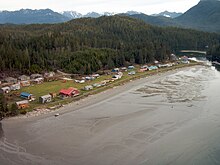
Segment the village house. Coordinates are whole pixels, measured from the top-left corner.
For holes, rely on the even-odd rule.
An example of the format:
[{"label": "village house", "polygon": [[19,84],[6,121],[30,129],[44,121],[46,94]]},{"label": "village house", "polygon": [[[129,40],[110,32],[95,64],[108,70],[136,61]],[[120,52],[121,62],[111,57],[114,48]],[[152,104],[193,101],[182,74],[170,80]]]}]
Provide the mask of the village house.
[{"label": "village house", "polygon": [[142,65],[139,71],[141,72],[144,72],[148,70],[148,66],[146,65],[143,66]]},{"label": "village house", "polygon": [[29,77],[32,79],[42,78],[44,77],[40,74],[33,74]]},{"label": "village house", "polygon": [[32,83],[39,84],[43,83],[44,79],[45,78],[40,77],[39,78],[33,79],[32,78]]},{"label": "village house", "polygon": [[128,69],[135,69],[135,67],[131,65],[132,66],[128,66]]},{"label": "village house", "polygon": [[92,90],[93,88],[93,86],[89,85],[87,86],[86,87],[85,85],[84,90],[89,91],[87,90]]},{"label": "village house", "polygon": [[29,101],[27,100],[22,100],[24,101],[20,101],[16,102],[17,108],[20,109],[24,109],[29,107]]},{"label": "village house", "polygon": [[58,96],[57,95],[56,93],[49,93],[53,99],[54,98]]},{"label": "village house", "polygon": [[18,79],[20,81],[26,81],[30,80],[30,77],[25,75],[21,75],[23,76],[19,76]]},{"label": "village house", "polygon": [[113,71],[111,72],[119,72],[119,68],[115,68],[111,70]]},{"label": "village house", "polygon": [[100,76],[99,74],[92,74],[92,77],[97,78],[101,77]]},{"label": "village house", "polygon": [[175,54],[171,54],[170,56],[170,60],[173,61],[177,61],[178,59]]},{"label": "village house", "polygon": [[33,96],[32,94],[26,92],[22,92],[20,95],[20,97],[28,100],[31,100]]},{"label": "village house", "polygon": [[21,81],[20,84],[23,88],[24,87],[30,86],[30,81]]},{"label": "village house", "polygon": [[134,71],[132,71],[127,74],[129,75],[135,75],[137,73]]},{"label": "village house", "polygon": [[100,87],[103,86],[99,83],[95,83],[91,86],[96,87]]},{"label": "village house", "polygon": [[0,93],[1,93],[5,94],[10,92],[11,91],[10,87],[7,86],[5,87],[0,88]]},{"label": "village house", "polygon": [[20,83],[16,83],[18,84],[14,84],[10,86],[10,89],[16,91],[14,90],[19,90],[21,88]]},{"label": "village house", "polygon": [[117,80],[122,78],[123,74],[122,72],[118,72],[118,73],[112,76],[113,81],[114,80]]},{"label": "village house", "polygon": [[55,72],[46,72],[45,74],[44,72],[44,77],[47,78],[54,77],[55,76]]},{"label": "village house", "polygon": [[39,102],[43,104],[46,103],[51,102],[52,101],[52,97],[49,93],[48,95],[46,95],[39,97]]},{"label": "village house", "polygon": [[8,77],[3,80],[7,83],[9,83],[13,84],[17,83],[17,79],[16,79],[12,77]]},{"label": "village house", "polygon": [[83,79],[81,80],[75,80],[76,83],[85,83],[85,80]]},{"label": "village house", "polygon": [[148,69],[151,70],[157,70],[159,68],[156,66],[149,66]]},{"label": "village house", "polygon": [[78,89],[71,87],[67,89],[64,89],[60,90],[59,95],[62,96],[60,97],[64,99],[65,98],[71,97],[79,95],[79,93]]},{"label": "village house", "polygon": [[91,76],[86,76],[85,79],[88,80],[95,80],[95,77]]},{"label": "village house", "polygon": [[122,67],[121,69],[123,72],[127,71],[127,68],[126,67]]}]

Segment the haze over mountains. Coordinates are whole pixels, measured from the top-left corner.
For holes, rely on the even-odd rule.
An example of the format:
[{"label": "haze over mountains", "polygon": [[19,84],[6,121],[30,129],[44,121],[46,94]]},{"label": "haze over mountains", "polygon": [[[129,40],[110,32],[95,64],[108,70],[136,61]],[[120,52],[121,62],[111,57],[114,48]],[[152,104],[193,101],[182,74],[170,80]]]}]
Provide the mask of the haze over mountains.
[{"label": "haze over mountains", "polygon": [[[191,28],[199,30],[207,31],[212,32],[220,32],[220,1],[216,0],[201,0],[199,3],[184,13],[180,13],[172,12],[165,11],[158,14],[148,15],[139,12],[133,11],[129,11],[122,14],[135,18],[140,19],[149,24],[160,26],[171,26],[187,28]],[[4,11],[0,12],[0,23],[3,24],[8,23],[17,24],[50,23],[59,23],[68,21],[74,19],[86,17],[97,18],[103,16],[111,16],[117,13],[104,12],[104,13],[91,12],[84,15],[75,11],[64,11],[60,13],[53,11],[49,9],[36,10],[26,9],[20,9],[22,10],[9,12],[10,11]]]}]

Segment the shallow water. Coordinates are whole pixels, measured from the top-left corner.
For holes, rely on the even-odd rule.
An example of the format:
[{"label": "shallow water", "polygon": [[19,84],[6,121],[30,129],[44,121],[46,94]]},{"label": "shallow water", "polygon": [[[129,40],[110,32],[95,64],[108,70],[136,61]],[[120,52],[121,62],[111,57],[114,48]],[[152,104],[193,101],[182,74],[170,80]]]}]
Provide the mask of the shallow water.
[{"label": "shallow water", "polygon": [[117,165],[150,165],[179,164],[183,165],[188,164],[197,164],[201,165],[214,164],[220,164],[220,112],[219,108],[220,92],[220,76],[219,72],[208,67],[197,67],[190,68],[171,74],[149,77],[141,80],[142,83],[132,87],[128,90],[112,97],[90,106],[82,108],[78,111],[75,111],[61,115],[58,118],[52,117],[42,119],[17,125],[7,122],[3,122],[2,134],[0,132],[0,159],[3,164],[45,164],[108,165],[112,164]]}]

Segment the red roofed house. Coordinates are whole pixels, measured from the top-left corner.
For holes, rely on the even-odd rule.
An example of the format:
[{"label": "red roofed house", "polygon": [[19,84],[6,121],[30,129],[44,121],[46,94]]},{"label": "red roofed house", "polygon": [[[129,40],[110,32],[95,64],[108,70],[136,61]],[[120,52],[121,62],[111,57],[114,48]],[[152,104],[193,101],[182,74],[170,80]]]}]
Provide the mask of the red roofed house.
[{"label": "red roofed house", "polygon": [[71,97],[79,95],[79,93],[78,89],[70,87],[69,89],[61,89],[59,93],[60,94],[62,98]]}]

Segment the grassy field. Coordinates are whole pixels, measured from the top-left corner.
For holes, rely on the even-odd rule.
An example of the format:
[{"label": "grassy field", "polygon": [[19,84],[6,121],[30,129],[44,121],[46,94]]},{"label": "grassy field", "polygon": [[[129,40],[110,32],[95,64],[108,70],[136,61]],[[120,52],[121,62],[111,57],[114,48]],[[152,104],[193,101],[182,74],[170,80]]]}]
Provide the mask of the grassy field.
[{"label": "grassy field", "polygon": [[[18,91],[15,91],[18,93],[23,92],[27,92],[32,94],[35,96],[36,100],[31,102],[29,107],[28,110],[32,110],[35,108],[42,108],[42,107],[46,108],[57,105],[58,104],[66,104],[70,102],[75,101],[88,96],[89,95],[95,94],[111,88],[115,86],[121,85],[131,80],[132,80],[151,75],[156,74],[159,72],[164,72],[166,71],[184,67],[189,66],[196,65],[196,63],[192,63],[190,64],[181,64],[170,67],[162,68],[155,70],[142,72],[138,72],[138,71],[140,67],[135,67],[137,68],[133,70],[137,72],[136,73],[135,75],[128,75],[129,71],[123,72],[123,77],[120,79],[113,82],[109,83],[106,85],[101,87],[95,88],[94,89],[89,91],[85,91],[83,90],[84,86],[89,85],[100,82],[104,80],[110,79],[113,75],[103,75],[96,79],[95,80],[87,81],[86,82],[81,84],[77,83],[73,80],[68,81],[64,82],[63,80],[49,82],[45,82],[41,84],[38,84],[27,87],[22,88]],[[59,98],[54,99],[51,103],[43,104],[39,103],[39,97],[50,93],[56,93],[58,94],[60,90],[65,88],[66,89],[70,87],[74,87],[80,90],[80,96],[63,100]],[[18,100],[22,100],[20,98],[16,97],[16,98],[10,101],[11,103]]]}]

